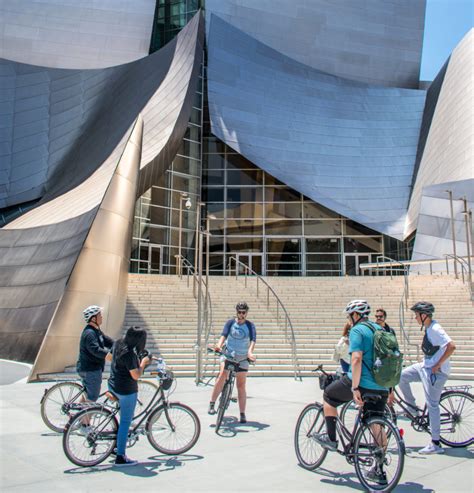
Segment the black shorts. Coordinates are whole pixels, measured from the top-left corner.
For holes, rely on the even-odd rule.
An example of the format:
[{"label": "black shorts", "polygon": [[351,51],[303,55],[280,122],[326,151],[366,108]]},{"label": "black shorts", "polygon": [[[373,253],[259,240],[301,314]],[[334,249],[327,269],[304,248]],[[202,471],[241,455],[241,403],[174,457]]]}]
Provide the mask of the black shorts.
[{"label": "black shorts", "polygon": [[[353,399],[352,382],[345,374],[341,379],[335,381],[326,388],[323,395],[324,401],[336,408],[341,405],[352,400]],[[362,398],[366,392],[367,393],[380,395],[382,398],[376,402],[369,402],[364,405],[364,418],[375,415],[383,415],[388,396],[388,391],[375,390],[359,387]]]}]

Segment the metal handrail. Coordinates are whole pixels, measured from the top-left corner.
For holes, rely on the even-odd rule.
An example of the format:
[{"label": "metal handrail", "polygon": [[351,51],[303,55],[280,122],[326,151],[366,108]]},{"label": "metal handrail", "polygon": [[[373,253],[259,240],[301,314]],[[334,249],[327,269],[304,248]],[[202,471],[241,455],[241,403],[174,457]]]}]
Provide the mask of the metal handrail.
[{"label": "metal handrail", "polygon": [[[208,353],[205,351],[213,328],[213,317],[212,298],[205,278],[201,278],[202,285],[205,289],[204,303],[204,307],[202,320],[199,321],[199,327],[204,327],[204,342],[200,345],[196,342],[196,352],[201,351],[201,354],[205,356]],[[194,266],[183,256],[176,255],[176,261],[179,268],[180,278],[182,278],[182,273],[183,269],[186,269],[187,286],[189,287],[191,276],[193,280],[193,296],[197,301],[198,298],[196,285],[197,287],[199,283],[199,277],[195,270]],[[196,382],[200,382],[206,369],[196,368]]]},{"label": "metal handrail", "polygon": [[285,337],[291,346],[295,380],[301,380],[301,371],[298,362],[296,344],[296,340],[292,323],[287,311],[280,298],[266,280],[259,274],[235,257],[229,257],[229,275],[232,271],[232,261],[235,261],[236,280],[239,274],[238,269],[239,264],[244,268],[245,278],[245,287],[247,287],[247,278],[249,273],[257,279],[257,296],[259,296],[259,282],[262,282],[267,288],[267,309],[270,305],[270,292],[276,300],[277,314],[277,322],[279,325],[280,319],[280,308],[284,314],[285,326]]}]

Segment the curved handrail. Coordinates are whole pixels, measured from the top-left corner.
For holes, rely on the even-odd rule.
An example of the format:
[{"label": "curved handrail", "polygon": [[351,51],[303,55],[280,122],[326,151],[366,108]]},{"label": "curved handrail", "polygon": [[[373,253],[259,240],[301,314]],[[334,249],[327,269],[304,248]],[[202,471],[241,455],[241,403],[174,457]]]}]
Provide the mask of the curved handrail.
[{"label": "curved handrail", "polygon": [[[244,269],[245,275],[245,284],[247,287],[247,277],[249,273],[257,278],[257,297],[259,293],[258,284],[260,280],[267,288],[267,307],[269,307],[269,295],[272,294],[277,303],[277,323],[279,323],[279,311],[280,307],[283,312],[285,320],[285,337],[290,344],[292,349],[292,357],[294,368],[295,379],[301,380],[301,369],[300,371],[297,355],[296,344],[296,340],[292,323],[287,311],[281,300],[274,290],[264,278],[259,274],[235,257],[229,257],[229,274],[232,270],[231,262],[235,261],[236,279],[238,276],[238,267],[239,263]],[[288,329],[290,329],[290,336],[288,333]]]},{"label": "curved handrail", "polygon": [[[212,298],[208,288],[208,284],[204,278],[202,278],[201,282],[205,289],[204,304],[204,316],[202,321],[199,321],[199,326],[204,328],[204,342],[200,346],[196,342],[196,350],[202,353],[207,346],[213,327],[213,317]],[[176,255],[176,261],[179,268],[180,276],[181,278],[183,269],[186,269],[187,284],[189,288],[189,278],[191,274],[193,281],[193,297],[198,300],[198,296],[196,292],[196,287],[199,283],[199,277],[195,270],[194,266],[183,256]],[[200,382],[202,380],[203,370],[202,368],[196,368],[196,382]]]}]

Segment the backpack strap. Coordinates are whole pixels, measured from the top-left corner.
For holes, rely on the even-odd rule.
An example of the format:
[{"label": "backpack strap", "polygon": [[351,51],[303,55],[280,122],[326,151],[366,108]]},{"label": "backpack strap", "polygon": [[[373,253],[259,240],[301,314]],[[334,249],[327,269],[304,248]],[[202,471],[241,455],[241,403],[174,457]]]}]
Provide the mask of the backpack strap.
[{"label": "backpack strap", "polygon": [[[370,329],[373,334],[375,335],[376,330],[378,330],[379,329],[375,329],[370,322],[360,322],[360,324]],[[371,373],[373,373],[372,370],[367,364],[362,357],[362,362],[369,371]],[[364,351],[363,355],[363,357],[365,353]]]}]

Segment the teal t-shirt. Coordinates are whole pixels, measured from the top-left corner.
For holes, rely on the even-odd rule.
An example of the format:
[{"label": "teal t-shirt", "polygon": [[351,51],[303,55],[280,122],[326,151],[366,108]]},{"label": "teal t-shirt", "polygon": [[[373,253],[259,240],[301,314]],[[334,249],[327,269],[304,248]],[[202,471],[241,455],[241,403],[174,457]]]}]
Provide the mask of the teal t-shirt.
[{"label": "teal t-shirt", "polygon": [[[356,352],[363,352],[363,359],[361,377],[359,386],[366,389],[379,390],[388,390],[388,389],[377,384],[374,379],[371,370],[373,363],[373,342],[374,336],[371,330],[363,324],[358,323],[350,330],[349,337],[349,353]],[[349,368],[348,376],[352,381],[352,368]],[[373,322],[369,322],[376,328],[382,328]]]}]

